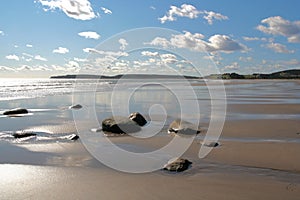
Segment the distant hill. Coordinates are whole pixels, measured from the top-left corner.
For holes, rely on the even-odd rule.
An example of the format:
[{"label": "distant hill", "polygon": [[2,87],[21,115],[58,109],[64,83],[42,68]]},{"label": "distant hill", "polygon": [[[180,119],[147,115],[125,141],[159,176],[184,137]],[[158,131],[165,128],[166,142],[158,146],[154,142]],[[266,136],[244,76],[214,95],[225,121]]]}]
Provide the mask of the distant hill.
[{"label": "distant hill", "polygon": [[[107,76],[95,75],[83,74],[79,74],[77,75],[64,75],[52,76],[49,78],[54,79],[118,79],[122,78],[131,79],[178,79],[182,78],[182,76],[176,75],[166,75],[148,74],[129,74],[123,75]],[[188,76],[184,76],[184,78],[189,79],[200,79],[201,77]]]},{"label": "distant hill", "polygon": [[291,69],[293,70],[289,70],[281,71],[277,72],[268,74],[262,74],[256,73],[249,75],[242,75],[235,73],[214,74],[213,74],[206,77],[204,78],[213,79],[300,79],[300,69]]},{"label": "distant hill", "polygon": [[[300,69],[295,69],[291,70],[287,70],[268,74],[262,74],[256,73],[248,75],[242,75],[235,73],[213,74],[205,77],[203,78],[210,79],[300,79]],[[79,74],[77,75],[64,75],[52,76],[49,78],[54,79],[118,79],[122,78],[131,79],[177,79],[182,78],[182,76],[176,75],[169,75],[147,74],[128,74],[124,75],[106,76],[97,75],[83,74]],[[202,79],[202,77],[188,76],[183,76],[184,78],[189,79]]]}]

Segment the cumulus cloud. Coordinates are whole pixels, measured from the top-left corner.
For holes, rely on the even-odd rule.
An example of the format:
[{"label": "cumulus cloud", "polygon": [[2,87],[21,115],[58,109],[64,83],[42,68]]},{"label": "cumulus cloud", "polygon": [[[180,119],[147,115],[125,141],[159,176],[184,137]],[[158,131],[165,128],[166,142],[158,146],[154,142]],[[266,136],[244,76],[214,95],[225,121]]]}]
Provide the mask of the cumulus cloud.
[{"label": "cumulus cloud", "polygon": [[12,55],[8,55],[7,54],[6,59],[10,60],[14,60],[19,61],[20,59],[17,55],[13,54]]},{"label": "cumulus cloud", "polygon": [[270,43],[266,45],[265,46],[265,47],[270,49],[277,53],[293,53],[296,51],[292,50],[286,49],[288,48],[284,45],[279,43],[275,43],[273,42],[271,43]]},{"label": "cumulus cloud", "polygon": [[30,44],[26,44],[26,47],[31,48],[34,46]]},{"label": "cumulus cloud", "polygon": [[15,69],[10,67],[4,66],[0,66],[0,71],[17,71]]},{"label": "cumulus cloud", "polygon": [[165,63],[169,64],[178,62],[176,55],[172,54],[161,54],[160,56],[163,63]]},{"label": "cumulus cloud", "polygon": [[159,55],[159,53],[157,52],[143,51],[141,53],[142,56],[155,57]]},{"label": "cumulus cloud", "polygon": [[165,48],[169,47],[170,46],[170,42],[165,38],[159,37],[157,37],[155,38],[150,42],[146,42],[145,44],[147,45],[160,46],[161,46]]},{"label": "cumulus cloud", "polygon": [[126,40],[122,38],[120,39],[118,40],[120,41],[118,41],[121,46],[120,45],[120,50],[124,51],[126,48],[127,45],[128,47],[128,44]]},{"label": "cumulus cloud", "polygon": [[58,47],[58,48],[53,50],[53,53],[64,54],[68,53],[69,51],[69,49],[62,47]]},{"label": "cumulus cloud", "polygon": [[0,35],[3,36],[4,34],[4,33],[1,29],[0,31]]},{"label": "cumulus cloud", "polygon": [[267,34],[276,35],[280,35],[286,37],[287,37],[288,41],[292,43],[300,43],[300,21],[292,21],[294,22],[285,19],[280,16],[273,16],[275,17],[270,17],[262,20],[261,23],[265,25],[258,25],[257,28],[258,30],[263,32]]},{"label": "cumulus cloud", "polygon": [[47,59],[39,55],[37,55],[33,58],[36,60],[45,61],[47,61]]},{"label": "cumulus cloud", "polygon": [[112,14],[112,11],[104,7],[101,7],[101,10],[106,14]]},{"label": "cumulus cloud", "polygon": [[79,68],[79,63],[71,60],[72,61],[68,61],[68,63],[66,65],[67,67],[72,68]]},{"label": "cumulus cloud", "polygon": [[98,33],[91,31],[85,31],[87,32],[82,32],[78,33],[79,36],[91,39],[96,39],[96,40],[100,38],[100,35]]},{"label": "cumulus cloud", "polygon": [[228,17],[223,15],[219,13],[216,13],[212,11],[203,11],[204,14],[203,18],[206,19],[209,24],[212,25],[214,20],[228,20]]},{"label": "cumulus cloud", "polygon": [[192,5],[186,4],[182,4],[180,8],[179,8],[175,6],[170,6],[170,10],[168,11],[166,15],[165,15],[161,18],[158,19],[162,22],[160,23],[164,23],[167,21],[175,21],[176,19],[175,15],[176,16],[183,17],[187,17],[191,19],[193,19],[197,18],[200,11],[199,11]]},{"label": "cumulus cloud", "polygon": [[204,35],[197,33],[193,34],[189,32],[185,32],[184,34],[173,35],[169,41],[165,38],[156,38],[149,43],[148,44],[155,46],[171,47],[180,48],[185,48],[193,51],[197,51],[201,52],[206,51],[211,53],[216,52],[220,52],[231,53],[235,51],[244,51],[248,50],[246,46],[230,38],[229,36],[225,35],[214,35],[209,38],[207,42],[204,39]]},{"label": "cumulus cloud", "polygon": [[93,9],[89,0],[38,0],[37,2],[41,3],[44,9],[44,11],[48,11],[48,10],[52,11],[58,9],[64,12],[68,17],[79,20],[90,20],[97,17],[97,15],[93,10]]},{"label": "cumulus cloud", "polygon": [[246,46],[230,38],[229,36],[225,35],[215,35],[211,37],[210,37],[206,47],[206,49],[208,52],[219,51],[230,53],[236,51],[243,51],[247,50]]},{"label": "cumulus cloud", "polygon": [[228,17],[216,12],[203,10],[203,11],[198,10],[197,8],[192,5],[188,4],[182,4],[180,8],[175,6],[170,6],[170,10],[167,13],[167,14],[160,18],[159,19],[162,24],[166,22],[167,21],[175,21],[178,19],[175,17],[186,17],[192,19],[198,18],[199,15],[202,15],[205,20],[207,20],[208,24],[212,25],[214,20],[226,20],[229,18]]}]

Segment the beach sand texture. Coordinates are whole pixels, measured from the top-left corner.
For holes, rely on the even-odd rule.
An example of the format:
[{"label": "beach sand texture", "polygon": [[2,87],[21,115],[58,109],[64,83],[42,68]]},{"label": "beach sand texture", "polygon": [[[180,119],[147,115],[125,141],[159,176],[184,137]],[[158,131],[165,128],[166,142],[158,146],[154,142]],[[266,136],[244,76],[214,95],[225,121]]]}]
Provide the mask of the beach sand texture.
[{"label": "beach sand texture", "polygon": [[[193,162],[189,169],[180,173],[172,173],[160,170],[149,173],[139,174],[124,173],[111,169],[94,158],[85,148],[81,140],[71,141],[69,137],[82,131],[90,131],[93,127],[87,122],[84,130],[76,130],[73,118],[73,113],[78,111],[67,108],[74,103],[71,91],[52,95],[44,95],[33,98],[17,98],[9,100],[3,98],[0,102],[1,111],[18,107],[28,108],[30,114],[20,117],[0,116],[0,199],[231,199],[300,199],[300,86],[298,81],[230,81],[226,82],[227,102],[227,111],[225,124],[219,141],[221,145],[215,148],[203,159],[198,159],[198,153],[209,123],[209,110],[203,109],[200,124],[203,130],[195,139],[189,148],[182,156]],[[148,107],[156,99],[166,106],[168,117],[164,127],[156,136],[145,139],[135,138],[131,136],[109,137],[110,141],[114,144],[137,151],[152,151],[162,147],[170,142],[174,136],[167,134],[167,128],[170,122],[177,117],[177,105],[173,105],[172,94],[167,95],[162,89],[151,88],[151,95],[141,91],[141,95],[136,94],[135,99],[131,102],[130,109],[142,113],[149,119]],[[108,105],[110,97],[102,90],[96,93],[96,114],[100,121],[111,114]],[[206,105],[208,101],[208,96],[202,96],[204,82],[194,82],[193,86],[199,93],[199,105]],[[38,134],[27,138],[15,139],[11,135],[18,131],[26,131]],[[84,109],[87,105],[77,101]],[[193,118],[198,114],[184,115]],[[160,115],[151,120],[160,120]]]}]

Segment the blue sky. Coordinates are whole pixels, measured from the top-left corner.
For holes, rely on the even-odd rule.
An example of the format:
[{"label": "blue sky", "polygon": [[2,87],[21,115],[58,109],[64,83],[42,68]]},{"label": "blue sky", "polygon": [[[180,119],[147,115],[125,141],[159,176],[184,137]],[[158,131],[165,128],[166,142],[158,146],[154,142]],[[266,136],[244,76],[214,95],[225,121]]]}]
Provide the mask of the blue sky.
[{"label": "blue sky", "polygon": [[[96,73],[104,69],[110,74],[139,72],[150,73],[168,73],[159,66],[165,64],[183,73],[194,74],[189,66],[192,61],[174,54],[182,51],[189,52],[198,58],[199,63],[193,60],[193,65],[199,65],[204,74],[214,73],[215,70],[210,71],[210,65],[222,72],[236,72],[240,73],[271,72],[288,69],[300,68],[300,17],[299,13],[300,1],[296,0],[254,0],[250,1],[228,0],[224,1],[214,0],[175,1],[163,0],[130,0],[124,1],[114,0],[3,0],[0,9],[0,77],[48,77],[53,74],[67,74],[83,72],[83,68],[88,73],[88,69],[95,68],[89,72]],[[125,34],[121,32],[144,27],[156,27],[174,30],[169,36],[161,37],[164,33],[151,34],[151,38],[144,37],[144,42],[153,47],[153,49],[146,49],[133,53],[128,52],[135,42],[134,38],[127,34],[138,34],[135,30]],[[113,49],[104,48],[102,43],[117,44]],[[134,37],[141,37],[144,33],[140,33]],[[98,56],[98,64],[94,54]]]}]

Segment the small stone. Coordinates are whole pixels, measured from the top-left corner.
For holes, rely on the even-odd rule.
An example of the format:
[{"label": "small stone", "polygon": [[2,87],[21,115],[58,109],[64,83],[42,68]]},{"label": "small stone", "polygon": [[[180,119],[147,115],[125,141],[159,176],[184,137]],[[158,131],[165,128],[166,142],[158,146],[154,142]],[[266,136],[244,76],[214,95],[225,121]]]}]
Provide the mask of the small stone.
[{"label": "small stone", "polygon": [[216,147],[220,146],[220,143],[216,142],[207,142],[209,143],[205,143],[202,145],[209,147]]},{"label": "small stone", "polygon": [[168,129],[168,134],[173,134],[190,135],[195,135],[200,133],[200,132],[199,128],[195,125],[189,122],[184,121],[179,119],[175,119],[170,125]]},{"label": "small stone", "polygon": [[81,109],[82,107],[82,105],[78,104],[74,105],[69,106],[69,109]]},{"label": "small stone", "polygon": [[75,141],[79,139],[79,136],[75,134],[74,134],[70,136],[70,140]]},{"label": "small stone", "polygon": [[179,158],[176,158],[169,160],[169,162],[165,165],[163,169],[168,171],[175,172],[181,172],[187,170],[192,163],[192,162],[188,161],[190,160]]}]

